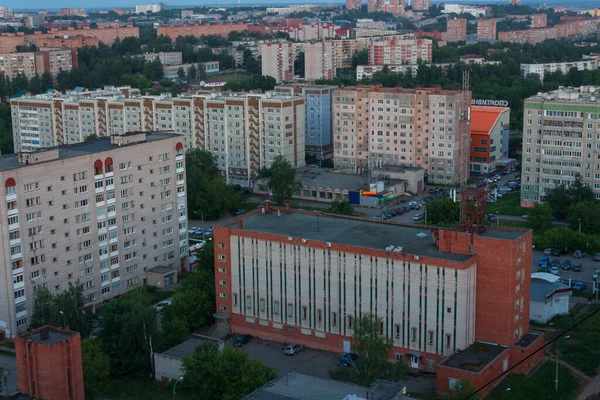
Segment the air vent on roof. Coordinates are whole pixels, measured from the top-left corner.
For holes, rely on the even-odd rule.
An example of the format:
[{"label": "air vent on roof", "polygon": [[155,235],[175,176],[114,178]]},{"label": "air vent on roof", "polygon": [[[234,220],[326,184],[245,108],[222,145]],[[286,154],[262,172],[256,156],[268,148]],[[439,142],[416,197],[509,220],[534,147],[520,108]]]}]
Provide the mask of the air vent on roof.
[{"label": "air vent on roof", "polygon": [[415,255],[414,258],[415,260],[419,260],[420,258],[420,257]]},{"label": "air vent on roof", "polygon": [[389,252],[394,250],[394,246],[392,245],[390,245],[386,247],[386,251],[387,251]]},{"label": "air vent on roof", "polygon": [[331,242],[326,242],[326,246],[329,247],[331,247]]},{"label": "air vent on roof", "polygon": [[402,253],[403,249],[404,248],[399,246],[395,248],[394,247],[394,252],[398,253]]},{"label": "air vent on roof", "polygon": [[288,239],[287,237],[288,241],[292,241],[292,237],[288,237]]},{"label": "air vent on roof", "polygon": [[306,243],[308,241],[306,239],[302,239],[302,243]]}]

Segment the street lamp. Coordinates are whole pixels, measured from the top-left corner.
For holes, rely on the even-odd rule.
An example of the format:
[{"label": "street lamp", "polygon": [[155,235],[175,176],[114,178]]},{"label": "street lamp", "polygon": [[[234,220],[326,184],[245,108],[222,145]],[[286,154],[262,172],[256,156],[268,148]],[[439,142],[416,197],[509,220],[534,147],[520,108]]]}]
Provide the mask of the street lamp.
[{"label": "street lamp", "polygon": [[498,211],[496,211],[496,218],[497,226],[499,226],[500,219]]},{"label": "street lamp", "polygon": [[567,336],[557,339],[556,363],[556,367],[555,382],[555,391],[558,392],[558,374],[559,356],[559,348],[560,340],[563,339],[567,339],[571,337],[568,334]]},{"label": "street lamp", "polygon": [[175,400],[176,392],[176,387],[179,382],[183,381],[184,377],[185,376],[180,376],[178,380],[175,383],[173,389],[173,400]]},{"label": "street lamp", "polygon": [[578,230],[579,234],[581,234],[581,218],[578,218],[579,225]]},{"label": "street lamp", "polygon": [[507,387],[503,393],[503,399],[505,399],[506,394],[509,393],[510,393],[511,389],[509,386],[508,389]]}]

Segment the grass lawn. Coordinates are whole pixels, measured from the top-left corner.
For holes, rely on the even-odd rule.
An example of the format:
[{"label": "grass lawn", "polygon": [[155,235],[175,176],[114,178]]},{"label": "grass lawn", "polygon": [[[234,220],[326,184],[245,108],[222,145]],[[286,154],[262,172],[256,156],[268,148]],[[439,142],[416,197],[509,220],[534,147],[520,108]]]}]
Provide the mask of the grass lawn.
[{"label": "grass lawn", "polygon": [[[570,339],[561,339],[560,348],[560,358],[577,368],[590,377],[598,374],[600,367],[600,335],[597,333],[600,332],[600,311],[569,332]],[[595,308],[590,308],[590,312],[597,310],[599,306],[595,306]],[[562,317],[570,317],[572,322],[571,326],[574,321],[572,315]],[[580,320],[589,313],[586,313],[577,319]],[[562,320],[560,322],[567,322]]]},{"label": "grass lawn", "polygon": [[[569,400],[574,399],[580,385],[579,381],[565,366],[559,365],[559,391],[555,393],[555,364],[552,362],[546,362],[537,372],[528,378],[523,375],[515,375],[511,376],[495,389],[487,398],[490,400],[525,400],[538,399]],[[510,388],[510,393],[507,392],[506,388]]]},{"label": "grass lawn", "polygon": [[[122,380],[114,379],[110,381],[101,397],[108,399],[121,400],[136,400],[140,399],[149,400],[171,400],[173,397],[173,386],[149,379],[141,379]],[[197,397],[179,391],[179,385],[176,397],[179,400],[191,400]]]},{"label": "grass lawn", "polygon": [[0,350],[0,355],[2,355],[12,357],[16,357],[16,354],[13,352],[12,352],[5,350]]},{"label": "grass lawn", "polygon": [[499,215],[521,216],[527,214],[527,210],[520,207],[520,191],[513,191],[504,196],[493,203],[488,203],[486,208],[486,212],[492,214],[496,214],[497,211]]},{"label": "grass lawn", "polygon": [[439,397],[433,394],[413,393],[408,393],[407,395],[412,398],[424,400],[437,400],[440,398]]},{"label": "grass lawn", "polygon": [[508,220],[500,218],[500,226],[516,227],[521,228],[529,228],[529,223],[526,221],[522,221]]}]

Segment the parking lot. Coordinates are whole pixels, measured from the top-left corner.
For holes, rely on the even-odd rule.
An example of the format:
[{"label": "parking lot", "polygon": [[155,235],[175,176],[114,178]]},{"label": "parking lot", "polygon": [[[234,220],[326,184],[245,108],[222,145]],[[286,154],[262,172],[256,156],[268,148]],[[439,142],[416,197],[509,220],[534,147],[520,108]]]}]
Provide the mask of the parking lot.
[{"label": "parking lot", "polygon": [[[572,264],[579,263],[582,265],[581,272],[575,272],[571,270],[566,270],[560,269],[560,278],[566,280],[570,279],[574,282],[580,281],[586,283],[587,287],[583,292],[590,295],[592,294],[593,280],[593,275],[596,270],[600,270],[600,262],[594,261],[590,255],[583,258],[575,258],[571,253],[558,257],[552,256],[548,256],[551,262],[555,259],[559,259],[561,263],[566,260],[570,260]],[[535,249],[532,254],[532,272],[538,272],[540,258],[544,257],[543,249]]]}]

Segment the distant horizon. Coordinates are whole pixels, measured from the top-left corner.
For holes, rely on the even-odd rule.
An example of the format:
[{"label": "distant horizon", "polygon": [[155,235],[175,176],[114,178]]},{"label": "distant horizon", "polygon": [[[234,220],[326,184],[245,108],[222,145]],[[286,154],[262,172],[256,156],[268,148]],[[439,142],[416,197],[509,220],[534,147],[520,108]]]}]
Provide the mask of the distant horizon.
[{"label": "distant horizon", "polygon": [[[141,1],[131,4],[126,5],[122,4],[112,4],[106,1],[94,0],[89,0],[85,3],[80,1],[67,0],[61,5],[50,8],[46,7],[47,3],[40,0],[33,0],[28,2],[28,7],[24,8],[18,7],[23,3],[12,0],[2,4],[6,7],[11,8],[15,11],[30,12],[40,9],[45,9],[51,12],[58,11],[62,8],[83,8],[91,10],[106,10],[112,8],[122,8],[129,9],[134,8],[136,4],[146,4],[157,3],[160,1]],[[521,0],[521,4],[536,7],[543,5],[544,3],[549,7],[566,7],[572,9],[584,9],[597,8],[599,4],[598,0],[577,0],[573,1],[565,0]],[[291,0],[282,2],[281,0],[268,0],[258,3],[252,0],[241,0],[241,6],[280,6],[305,4],[326,5],[331,3],[325,0],[308,1],[298,0]],[[190,1],[174,0],[178,4],[170,4],[167,1],[167,8],[173,9],[191,7],[236,7],[238,2],[224,3],[210,3],[200,4],[191,0]],[[432,4],[446,3],[449,4],[471,4],[475,5],[502,4],[508,5],[509,0],[489,0],[485,1],[479,0],[432,0]],[[332,2],[335,5],[344,5],[346,2],[337,0]],[[39,6],[35,5],[39,2]]]}]

